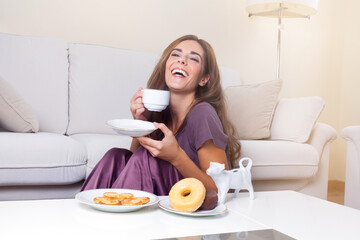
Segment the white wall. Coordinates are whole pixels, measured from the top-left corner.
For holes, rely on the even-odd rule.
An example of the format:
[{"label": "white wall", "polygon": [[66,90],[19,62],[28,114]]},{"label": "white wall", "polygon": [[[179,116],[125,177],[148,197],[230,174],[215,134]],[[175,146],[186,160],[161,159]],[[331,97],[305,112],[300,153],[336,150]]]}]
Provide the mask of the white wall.
[{"label": "white wall", "polygon": [[[58,37],[70,42],[92,43],[124,48],[135,49],[159,54],[172,41],[183,34],[195,34],[211,43],[215,50],[220,65],[238,70],[244,83],[254,83],[275,79],[277,32],[277,20],[257,17],[248,18],[245,10],[246,0],[84,0],[0,0],[0,32],[31,35]],[[359,74],[355,70],[359,54],[353,53],[355,40],[359,41],[359,31],[351,20],[344,21],[345,11],[343,0],[319,0],[319,12],[310,21],[305,19],[287,19],[283,21],[285,30],[282,35],[282,54],[281,77],[284,81],[281,97],[315,96],[321,96],[326,102],[326,107],[322,114],[320,121],[330,124],[340,132],[341,128],[350,123],[358,123],[360,112],[356,115],[348,114],[348,108],[352,111],[357,105],[353,102],[360,99],[355,94],[354,84],[358,87]],[[345,168],[345,150],[342,142],[338,139],[332,146],[330,170],[330,179],[344,180]],[[354,7],[348,10],[359,21],[359,17]],[[347,0],[354,6],[360,3],[356,0]],[[356,39],[352,37],[353,32],[357,32]],[[359,52],[359,45],[354,49]]]}]

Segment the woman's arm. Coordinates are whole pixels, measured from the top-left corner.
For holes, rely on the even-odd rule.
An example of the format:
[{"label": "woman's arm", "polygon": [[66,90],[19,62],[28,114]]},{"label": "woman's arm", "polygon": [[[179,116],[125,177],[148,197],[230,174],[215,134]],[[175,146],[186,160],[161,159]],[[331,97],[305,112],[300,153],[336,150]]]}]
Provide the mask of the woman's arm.
[{"label": "woman's arm", "polygon": [[[130,110],[134,119],[138,120],[142,120],[147,121],[149,116],[149,112],[146,110],[142,101],[142,94],[143,96],[142,88],[139,88],[138,90],[133,96],[130,101]],[[135,138],[133,138],[132,141],[130,148],[130,152],[131,151],[134,153],[140,146],[140,145],[139,141]]]},{"label": "woman's arm", "polygon": [[227,164],[226,155],[224,150],[215,146],[212,140],[208,140],[200,147],[198,151],[198,155],[200,163],[200,168],[191,160],[185,152],[178,144],[174,135],[164,124],[160,124],[154,123],[154,125],[160,129],[164,133],[164,137],[161,141],[157,141],[150,138],[144,137],[138,138],[140,144],[150,152],[152,156],[160,158],[171,163],[175,167],[176,167],[183,177],[193,177],[198,179],[203,182],[206,188],[217,190],[216,186],[211,177],[206,174],[206,171],[212,161],[222,163],[228,168]]},{"label": "woman's arm", "polygon": [[131,99],[130,102],[130,110],[134,119],[147,121],[149,116],[149,113],[144,106],[144,105],[142,101],[142,94],[143,96],[142,88],[139,88],[138,90]]},{"label": "woman's arm", "polygon": [[136,138],[133,138],[131,143],[130,150],[130,151],[134,153],[137,149],[141,146],[139,142]]},{"label": "woman's arm", "polygon": [[206,170],[210,167],[210,162],[216,162],[220,163],[225,164],[225,169],[228,169],[226,154],[224,150],[220,148],[216,147],[212,140],[208,140],[202,145],[198,151],[198,155],[200,163],[200,168],[197,167],[193,161],[189,158],[185,152],[181,148],[182,152],[178,156],[172,163],[176,167],[183,177],[194,177],[202,181],[206,188],[210,189],[217,190],[217,188],[214,182],[210,176],[206,174]]}]

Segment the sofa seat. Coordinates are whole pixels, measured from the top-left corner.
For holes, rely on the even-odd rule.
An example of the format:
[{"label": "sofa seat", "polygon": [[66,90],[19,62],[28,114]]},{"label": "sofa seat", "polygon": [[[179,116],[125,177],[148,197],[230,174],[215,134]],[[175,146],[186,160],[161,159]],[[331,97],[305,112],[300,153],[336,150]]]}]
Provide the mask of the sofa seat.
[{"label": "sofa seat", "polygon": [[0,144],[3,149],[7,149],[7,151],[0,151],[0,186],[23,185],[50,185],[69,184],[76,183],[84,179],[87,160],[87,155],[85,147],[81,144],[66,136],[58,134],[41,132],[33,134],[6,132],[0,132]]},{"label": "sofa seat", "polygon": [[[308,144],[303,144],[286,141],[275,141],[253,140],[241,140],[242,150],[242,155],[252,158],[253,160],[252,174],[253,180],[270,180],[293,179],[305,179],[313,177],[316,173],[318,169],[319,155],[315,148]],[[87,177],[98,162],[108,150],[115,147],[129,149],[132,139],[129,137],[119,135],[99,134],[76,134],[69,136],[84,145],[87,150],[87,155],[88,159],[86,177]],[[261,145],[261,151],[259,151],[259,145]]]},{"label": "sofa seat", "polygon": [[96,134],[76,134],[69,136],[83,145],[87,151],[87,159],[88,159],[86,171],[86,178],[95,166],[108,150],[112,148],[122,148],[129,149],[131,144],[132,138],[127,136],[107,134]]},{"label": "sofa seat", "polygon": [[241,140],[242,150],[242,156],[250,157],[253,161],[252,172],[252,176],[253,180],[270,180],[293,179],[305,179],[313,177],[317,173],[319,162],[319,155],[317,150],[310,144],[302,144],[294,142],[286,141],[256,140]]}]

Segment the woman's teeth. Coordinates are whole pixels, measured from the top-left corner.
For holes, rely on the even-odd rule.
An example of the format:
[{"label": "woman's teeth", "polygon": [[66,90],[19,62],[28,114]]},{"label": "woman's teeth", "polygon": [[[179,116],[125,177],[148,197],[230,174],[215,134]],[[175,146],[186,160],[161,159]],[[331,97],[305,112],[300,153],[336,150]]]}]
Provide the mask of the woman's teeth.
[{"label": "woman's teeth", "polygon": [[188,76],[186,72],[182,70],[178,69],[174,69],[172,72],[172,74],[181,75],[179,76],[187,77]]}]

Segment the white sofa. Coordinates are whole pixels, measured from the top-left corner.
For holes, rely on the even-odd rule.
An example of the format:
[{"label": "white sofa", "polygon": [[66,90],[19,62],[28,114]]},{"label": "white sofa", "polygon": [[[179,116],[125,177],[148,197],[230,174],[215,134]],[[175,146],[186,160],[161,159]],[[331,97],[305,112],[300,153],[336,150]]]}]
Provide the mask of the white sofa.
[{"label": "white sofa", "polygon": [[[0,38],[0,76],[10,83],[29,105],[34,109],[39,121],[40,131],[36,133],[19,133],[2,130],[0,134],[0,200],[62,198],[72,198],[78,192],[83,181],[107,150],[113,147],[121,147],[126,148],[130,147],[131,138],[117,135],[105,124],[108,120],[118,118],[131,118],[129,107],[130,98],[139,87],[145,87],[148,78],[158,58],[156,55],[142,52],[95,45],[68,43],[60,39],[7,34],[1,33]],[[336,130],[325,124],[317,122],[311,130],[310,138],[304,143],[282,140],[241,140],[242,148],[242,157],[251,157],[253,161],[252,174],[255,191],[289,189],[299,191],[325,199],[327,195],[328,169],[330,142],[336,138]],[[239,74],[233,70],[221,68],[222,83],[224,88],[231,85],[240,84]]]},{"label": "white sofa", "polygon": [[347,143],[346,166],[345,193],[344,204],[345,205],[353,208],[360,209],[360,126],[349,126],[344,128],[341,132],[341,136],[345,139]]}]

